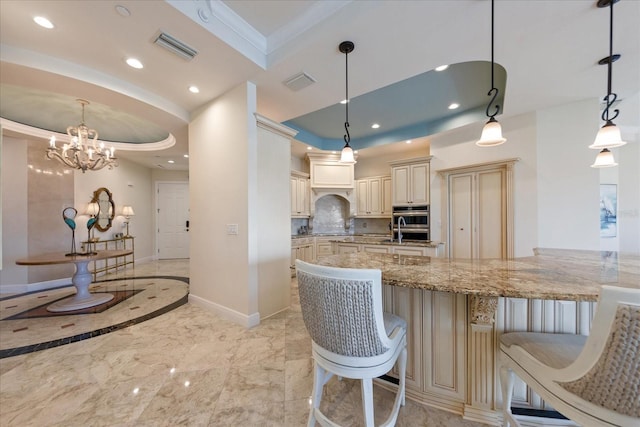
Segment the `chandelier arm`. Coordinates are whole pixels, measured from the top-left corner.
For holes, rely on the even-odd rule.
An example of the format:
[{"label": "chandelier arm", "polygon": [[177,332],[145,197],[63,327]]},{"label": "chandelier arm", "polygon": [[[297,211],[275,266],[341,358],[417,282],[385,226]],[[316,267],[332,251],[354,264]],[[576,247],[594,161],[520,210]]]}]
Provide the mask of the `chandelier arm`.
[{"label": "chandelier arm", "polygon": [[348,147],[350,140],[350,134],[348,129],[350,125],[349,124],[349,104],[350,102],[348,93],[348,49],[345,52],[345,85],[346,101],[345,108],[346,114],[344,127],[346,133],[343,137],[346,144]]},{"label": "chandelier arm", "polygon": [[612,65],[614,61],[613,50],[613,8],[614,0],[610,0],[609,6],[610,10],[609,56],[607,62],[608,73],[607,86],[607,94],[603,99],[606,103],[606,105],[601,116],[602,120],[608,123],[616,118],[619,113],[618,109],[613,110],[614,114],[610,117],[610,109],[616,100],[618,95],[612,92]]},{"label": "chandelier arm", "polygon": [[[500,104],[494,104],[499,94],[499,90],[495,87],[494,80],[494,70],[495,66],[494,61],[494,0],[492,0],[491,3],[491,83],[492,89],[488,92],[488,96],[492,96],[492,97],[487,106],[486,111],[486,116],[493,119],[500,111]],[[492,115],[490,112],[492,105],[495,109],[495,111]]]},{"label": "chandelier arm", "polygon": [[[499,93],[499,90],[494,87],[488,92],[488,96],[492,96],[492,97],[486,109],[486,116],[492,118],[493,118],[499,113],[500,109],[500,105],[498,104],[493,105]],[[492,105],[494,106],[495,110],[494,114],[490,114],[490,110]]]},{"label": "chandelier arm", "polygon": [[617,98],[617,94],[609,92],[603,99],[606,105],[601,116],[602,120],[608,123],[615,119],[619,114],[619,110],[614,108],[613,112],[614,114],[610,116],[609,111],[610,113],[610,108],[615,102]]},{"label": "chandelier arm", "polygon": [[348,129],[350,125],[348,121],[346,121],[344,125],[345,130],[346,134],[343,137],[344,140],[346,144],[346,146],[349,146],[350,138],[350,134]]}]

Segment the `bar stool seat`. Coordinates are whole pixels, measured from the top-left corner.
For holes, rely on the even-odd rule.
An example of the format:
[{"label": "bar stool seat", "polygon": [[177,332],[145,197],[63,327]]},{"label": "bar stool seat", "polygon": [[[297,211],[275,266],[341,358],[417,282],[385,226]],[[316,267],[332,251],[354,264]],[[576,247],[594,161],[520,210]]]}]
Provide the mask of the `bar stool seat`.
[{"label": "bar stool seat", "polygon": [[607,426],[640,427],[640,289],[632,289],[604,286],[602,290],[589,336],[524,332],[515,332],[503,334],[500,339],[500,350],[498,360],[503,399],[503,414],[505,426],[521,426],[512,413],[511,403],[515,374],[557,410],[568,418],[584,426]]}]

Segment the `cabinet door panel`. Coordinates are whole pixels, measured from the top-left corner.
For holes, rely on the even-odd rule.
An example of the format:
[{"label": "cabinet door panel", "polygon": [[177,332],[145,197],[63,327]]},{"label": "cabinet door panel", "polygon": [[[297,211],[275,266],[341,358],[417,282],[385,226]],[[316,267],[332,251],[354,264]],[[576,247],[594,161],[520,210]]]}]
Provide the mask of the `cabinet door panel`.
[{"label": "cabinet door panel", "polygon": [[381,215],[392,215],[392,181],[390,177],[382,178],[382,186]]},{"label": "cabinet door panel", "polygon": [[376,215],[380,215],[382,210],[381,205],[381,181],[379,178],[368,180],[368,209],[370,214]]},{"label": "cabinet door panel", "polygon": [[356,207],[358,216],[364,216],[369,213],[368,194],[368,186],[366,180],[357,180],[356,183],[356,196],[357,202]]},{"label": "cabinet door panel", "polygon": [[428,164],[411,165],[411,192],[409,201],[413,204],[429,204],[428,173]]},{"label": "cabinet door panel", "polygon": [[398,206],[405,205],[409,204],[409,181],[410,177],[409,172],[409,166],[404,166],[402,167],[395,167],[392,169],[393,191],[392,193],[393,205]]}]

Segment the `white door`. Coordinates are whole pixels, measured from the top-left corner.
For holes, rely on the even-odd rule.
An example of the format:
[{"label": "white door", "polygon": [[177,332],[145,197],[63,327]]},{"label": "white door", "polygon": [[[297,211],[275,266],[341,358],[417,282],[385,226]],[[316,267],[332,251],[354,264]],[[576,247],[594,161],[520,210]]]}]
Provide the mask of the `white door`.
[{"label": "white door", "polygon": [[473,174],[458,174],[450,176],[450,212],[451,216],[450,227],[450,253],[452,258],[460,258],[469,259],[473,258],[472,223],[472,216]]},{"label": "white door", "polygon": [[183,183],[158,183],[158,204],[157,219],[158,229],[157,233],[158,251],[158,259],[189,258],[189,191],[188,182]]},{"label": "white door", "polygon": [[500,169],[495,169],[470,173],[452,174],[449,179],[450,223],[449,233],[451,245],[450,252],[450,257],[472,259],[503,258],[507,257],[506,244],[506,226],[505,205],[506,195],[504,171]]}]

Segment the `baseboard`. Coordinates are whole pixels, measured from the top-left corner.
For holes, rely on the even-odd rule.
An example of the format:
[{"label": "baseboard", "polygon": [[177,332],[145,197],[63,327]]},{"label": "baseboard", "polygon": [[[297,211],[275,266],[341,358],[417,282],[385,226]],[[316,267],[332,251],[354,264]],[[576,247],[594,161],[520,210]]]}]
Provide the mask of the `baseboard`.
[{"label": "baseboard", "polygon": [[260,317],[259,313],[255,313],[248,315],[238,312],[229,308],[202,298],[190,293],[189,296],[189,302],[208,311],[212,312],[224,318],[247,328],[251,328],[260,324]]},{"label": "baseboard", "polygon": [[71,277],[67,277],[69,278],[64,278],[47,281],[31,283],[27,284],[22,284],[4,285],[0,286],[0,294],[10,293],[11,294],[19,294],[40,291],[55,288],[66,286],[72,286]]}]

